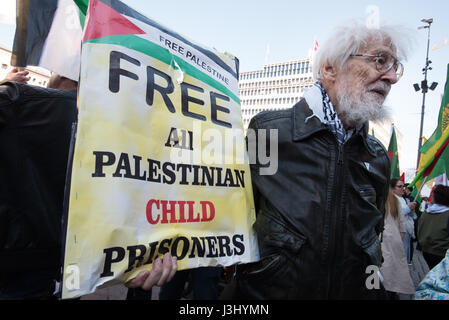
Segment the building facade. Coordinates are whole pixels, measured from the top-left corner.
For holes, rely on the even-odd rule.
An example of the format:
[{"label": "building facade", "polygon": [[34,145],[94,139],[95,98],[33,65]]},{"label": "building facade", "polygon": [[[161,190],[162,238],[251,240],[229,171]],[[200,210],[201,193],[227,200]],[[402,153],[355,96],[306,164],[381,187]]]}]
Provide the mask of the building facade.
[{"label": "building facade", "polygon": [[[50,76],[49,72],[44,70],[38,70],[38,68],[26,68],[29,73],[28,77],[30,77],[28,84],[37,86],[46,87],[48,83]],[[11,51],[5,48],[0,47],[0,80],[3,80],[8,72],[14,68],[10,65],[11,57]]]},{"label": "building facade", "polygon": [[305,90],[313,85],[312,68],[311,58],[299,60],[265,65],[262,70],[241,73],[239,79],[239,91],[241,103],[244,128],[246,130],[252,117],[259,112],[267,110],[276,110],[285,109],[290,107],[300,100]]}]

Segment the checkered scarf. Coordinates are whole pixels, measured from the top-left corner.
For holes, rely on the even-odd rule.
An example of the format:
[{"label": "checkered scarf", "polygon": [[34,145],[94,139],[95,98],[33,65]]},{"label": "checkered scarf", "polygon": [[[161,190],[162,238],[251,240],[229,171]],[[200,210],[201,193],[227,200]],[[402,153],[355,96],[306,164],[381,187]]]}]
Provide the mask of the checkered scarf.
[{"label": "checkered scarf", "polygon": [[316,82],[314,85],[321,91],[322,99],[322,106],[323,110],[324,122],[335,135],[340,145],[341,145],[347,140],[351,137],[355,130],[350,130],[349,129],[347,133],[342,123],[338,116],[330,99],[326,91],[322,86],[320,82]]}]

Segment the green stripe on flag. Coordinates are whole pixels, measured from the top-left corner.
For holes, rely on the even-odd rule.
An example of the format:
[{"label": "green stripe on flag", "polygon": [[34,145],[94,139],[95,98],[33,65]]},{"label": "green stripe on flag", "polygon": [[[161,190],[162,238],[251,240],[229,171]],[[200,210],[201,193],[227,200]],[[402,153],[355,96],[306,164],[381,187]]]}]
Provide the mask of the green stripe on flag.
[{"label": "green stripe on flag", "polygon": [[199,70],[183,60],[183,59],[173,55],[166,49],[149,41],[134,35],[116,35],[95,39],[90,39],[84,43],[91,43],[108,44],[119,45],[142,53],[157,59],[166,64],[171,66],[175,69],[178,69],[177,64],[181,70],[191,76],[207,84],[228,96],[240,105],[240,99],[225,86],[205,73]]},{"label": "green stripe on flag", "polygon": [[89,4],[89,0],[73,0],[80,10],[84,15],[85,17],[86,15]]},{"label": "green stripe on flag", "polygon": [[76,5],[77,5],[79,10],[78,11],[80,23],[82,30],[84,30],[84,26],[86,18],[87,11],[89,3],[89,0],[73,0]]}]

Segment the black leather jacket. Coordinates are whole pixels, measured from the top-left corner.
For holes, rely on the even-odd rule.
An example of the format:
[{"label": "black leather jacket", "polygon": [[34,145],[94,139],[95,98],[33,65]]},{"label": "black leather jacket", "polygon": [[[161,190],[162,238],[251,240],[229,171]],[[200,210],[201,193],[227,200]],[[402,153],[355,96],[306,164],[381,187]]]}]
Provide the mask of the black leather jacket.
[{"label": "black leather jacket", "polygon": [[61,222],[65,182],[72,125],[77,116],[76,101],[76,92],[72,91],[48,89],[19,83],[8,82],[0,86],[0,277],[13,272],[35,272],[51,268],[57,271],[60,264],[61,242]]},{"label": "black leather jacket", "polygon": [[340,147],[332,132],[316,117],[309,117],[313,114],[304,99],[288,110],[265,112],[254,117],[250,124],[251,129],[278,129],[279,163],[278,171],[273,175],[259,175],[259,164],[251,166],[257,216],[255,224],[262,260],[256,263],[239,266],[237,273],[237,298],[262,299],[359,299],[384,298],[384,288],[368,290],[366,284],[367,278],[373,273],[365,273],[368,265],[380,266],[382,260],[379,235],[383,229],[384,206],[388,192],[390,165],[389,157],[381,142],[367,134],[368,124]]}]

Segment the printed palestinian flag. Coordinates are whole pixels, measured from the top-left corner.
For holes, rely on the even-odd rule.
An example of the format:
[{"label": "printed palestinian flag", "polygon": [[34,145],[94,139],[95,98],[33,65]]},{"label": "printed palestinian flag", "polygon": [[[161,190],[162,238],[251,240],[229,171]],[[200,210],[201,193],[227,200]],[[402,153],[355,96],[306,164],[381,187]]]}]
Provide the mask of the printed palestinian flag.
[{"label": "printed palestinian flag", "polygon": [[[177,70],[183,70],[179,74],[181,78],[183,72],[200,80],[214,87],[231,98],[234,102],[240,103],[239,96],[228,87],[238,87],[237,77],[238,79],[239,61],[234,57],[230,58],[228,54],[222,54],[199,45],[175,32],[169,30],[165,27],[134,10],[118,0],[97,0],[89,2],[91,15],[95,11],[95,18],[89,20],[89,24],[85,28],[82,43],[96,43],[114,45],[121,45],[151,57],[171,66]],[[181,41],[189,46],[193,50],[183,47],[178,47],[175,41]],[[225,73],[217,72],[220,67]],[[107,22],[109,28],[103,28]],[[76,1],[78,5],[84,1]],[[204,55],[204,61],[200,57]]]},{"label": "printed palestinian flag", "polygon": [[[17,9],[16,30],[11,61],[11,65],[18,67],[37,66],[42,67],[76,81],[79,79],[80,57],[82,30],[82,24],[84,23],[85,15],[78,7],[73,0],[17,0]],[[80,6],[88,2],[87,1],[78,1]]]}]

